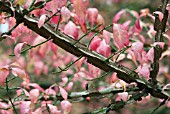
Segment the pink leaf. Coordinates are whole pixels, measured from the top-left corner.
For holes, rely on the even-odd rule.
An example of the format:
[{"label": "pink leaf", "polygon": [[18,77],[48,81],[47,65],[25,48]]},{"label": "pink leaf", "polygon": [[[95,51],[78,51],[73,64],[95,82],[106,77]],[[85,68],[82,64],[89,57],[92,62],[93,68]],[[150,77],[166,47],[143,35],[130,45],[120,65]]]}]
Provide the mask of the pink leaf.
[{"label": "pink leaf", "polygon": [[149,62],[148,61],[147,55],[146,51],[143,50],[143,43],[141,42],[135,42],[134,44],[133,42],[131,49],[134,53],[135,57],[141,64]]},{"label": "pink leaf", "polygon": [[41,15],[41,16],[38,22],[38,28],[41,28],[44,24],[46,18],[46,14],[45,14]]},{"label": "pink leaf", "polygon": [[78,29],[75,24],[71,21],[69,21],[67,25],[66,25],[64,29],[64,33],[73,37],[75,37],[73,38],[77,40],[78,38]]},{"label": "pink leaf", "polygon": [[103,37],[105,40],[107,45],[108,44],[110,43],[110,39],[111,35],[110,32],[109,32],[105,30],[103,30]]},{"label": "pink leaf", "polygon": [[71,110],[72,109],[72,105],[69,101],[65,100],[64,99],[61,103],[61,106],[65,113],[63,114],[68,114]]},{"label": "pink leaf", "polygon": [[73,6],[75,11],[79,18],[79,23],[85,23],[86,11],[86,7],[88,6],[89,2],[88,0],[73,0]]},{"label": "pink leaf", "polygon": [[136,42],[132,44],[131,48],[134,53],[141,53],[143,50],[143,43],[141,42]]},{"label": "pink leaf", "polygon": [[44,65],[43,61],[39,60],[36,60],[34,63],[34,74],[35,72],[36,76],[40,76],[41,73],[44,67]]},{"label": "pink leaf", "polygon": [[101,54],[105,56],[105,57],[109,57],[111,53],[111,49],[109,45],[106,44],[105,40],[102,40],[100,43],[100,44],[96,51]]},{"label": "pink leaf", "polygon": [[148,61],[149,59],[152,63],[154,60],[154,48],[152,48],[148,51],[147,55]]},{"label": "pink leaf", "polygon": [[95,78],[99,76],[101,72],[101,70],[95,66],[91,64],[88,64],[88,70],[89,74],[88,74],[91,78]]},{"label": "pink leaf", "polygon": [[30,113],[31,109],[31,101],[21,101],[20,106],[19,104],[20,108],[20,114],[26,114]]},{"label": "pink leaf", "polygon": [[49,104],[48,105],[48,106],[50,110],[51,114],[61,114],[61,111],[58,110],[57,106],[56,106]]},{"label": "pink leaf", "polygon": [[131,21],[132,20],[129,20],[125,22],[121,25],[126,29],[124,30],[128,30],[128,26],[130,25]]},{"label": "pink leaf", "polygon": [[148,64],[144,63],[144,64],[138,67],[137,70],[139,73],[140,74],[148,80],[149,80],[150,72]]},{"label": "pink leaf", "polygon": [[59,87],[60,89],[60,93],[62,97],[63,97],[66,101],[68,97],[68,93],[65,91],[66,90],[61,87]]},{"label": "pink leaf", "polygon": [[87,13],[87,15],[88,19],[92,26],[94,25],[97,19],[98,15],[98,10],[95,8],[88,8]]},{"label": "pink leaf", "polygon": [[125,10],[121,10],[114,16],[113,21],[113,23],[117,23],[117,22],[125,12]]},{"label": "pink leaf", "polygon": [[71,1],[73,2],[73,7],[78,17],[78,21],[83,32],[86,33],[87,31],[85,19],[86,19],[86,7],[88,6],[89,2],[89,0],[75,0]]},{"label": "pink leaf", "polygon": [[61,10],[62,22],[68,22],[68,20],[69,20],[71,16],[71,12],[69,11],[67,7],[62,7]]},{"label": "pink leaf", "polygon": [[112,83],[116,82],[119,78],[117,77],[117,73],[115,71],[110,78],[110,82]]},{"label": "pink leaf", "polygon": [[42,112],[42,108],[39,108],[37,109],[33,112],[30,114],[44,114]]},{"label": "pink leaf", "polygon": [[0,68],[0,85],[2,86],[6,85],[3,83],[5,82],[7,77],[9,74],[9,66],[4,66]]},{"label": "pink leaf", "polygon": [[69,82],[67,87],[66,88],[67,91],[70,91],[72,88],[74,83],[73,82]]},{"label": "pink leaf", "polygon": [[135,23],[134,32],[139,33],[142,31],[142,26],[141,28],[140,20],[138,18]]},{"label": "pink leaf", "polygon": [[128,50],[129,55],[128,53],[127,58],[132,60],[135,64],[137,66],[138,65],[136,59],[134,52],[130,50]]},{"label": "pink leaf", "polygon": [[90,45],[90,49],[96,51],[99,46],[101,41],[103,41],[97,36],[95,36],[91,42]]},{"label": "pink leaf", "polygon": [[52,23],[57,24],[59,23],[57,22],[62,20],[59,20],[59,16],[53,16],[51,20]]},{"label": "pink leaf", "polygon": [[55,96],[56,95],[56,91],[55,91],[51,88],[47,89],[46,88],[45,92],[47,95],[51,95]]},{"label": "pink leaf", "polygon": [[126,31],[122,25],[118,24],[113,24],[113,33],[114,39],[113,40],[116,47],[120,50],[125,46],[127,46],[129,43],[129,35],[127,31]]},{"label": "pink leaf", "polygon": [[136,58],[140,63],[141,65],[145,63],[148,63],[148,60],[146,51],[143,50],[142,52],[137,54],[137,56],[135,53]]},{"label": "pink leaf", "polygon": [[78,72],[79,72],[81,68],[84,61],[85,61],[85,57],[82,57],[82,58],[74,64],[77,66],[78,70]]},{"label": "pink leaf", "polygon": [[28,43],[25,42],[24,43],[20,43],[16,45],[14,49],[14,54],[17,56],[15,57],[19,57],[23,46]]}]

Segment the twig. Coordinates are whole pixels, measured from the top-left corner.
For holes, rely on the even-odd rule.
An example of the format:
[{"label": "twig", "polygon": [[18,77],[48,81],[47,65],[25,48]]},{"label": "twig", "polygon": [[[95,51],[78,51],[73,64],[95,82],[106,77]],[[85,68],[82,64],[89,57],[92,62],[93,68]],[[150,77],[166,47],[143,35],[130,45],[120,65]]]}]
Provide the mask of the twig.
[{"label": "twig", "polygon": [[162,105],[164,105],[167,99],[164,99],[159,105],[159,106],[154,109],[150,114],[154,114]]}]

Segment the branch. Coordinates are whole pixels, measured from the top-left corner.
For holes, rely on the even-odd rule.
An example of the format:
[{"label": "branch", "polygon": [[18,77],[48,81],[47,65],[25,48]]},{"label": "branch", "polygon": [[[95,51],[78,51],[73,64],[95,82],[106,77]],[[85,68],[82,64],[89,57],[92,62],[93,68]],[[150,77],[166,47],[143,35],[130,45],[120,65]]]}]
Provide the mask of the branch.
[{"label": "branch", "polygon": [[[107,88],[100,90],[102,91],[90,92],[86,91],[80,92],[72,92],[68,95],[68,99],[72,100],[75,99],[79,99],[81,98],[86,99],[86,97],[102,97],[100,96],[104,97],[102,96],[111,94],[114,95],[121,92],[124,92],[124,89],[114,89],[113,87],[109,87]],[[44,99],[43,95],[39,100],[48,100],[46,101],[51,100],[57,99],[61,101],[62,100],[64,100],[62,96],[60,95],[56,95],[55,98],[51,97],[47,98],[49,99]],[[140,89],[136,87],[134,88],[127,88],[126,92],[129,92],[134,91],[132,92],[140,91]]]},{"label": "branch", "polygon": [[[162,12],[164,16],[162,20],[160,22],[159,17],[156,13],[155,16],[154,30],[157,31],[155,38],[155,42],[163,42],[163,34],[165,31],[167,21],[168,17],[168,10],[166,10],[166,6],[167,6],[169,0],[163,0],[162,3],[162,7],[161,12]],[[156,84],[157,82],[156,78],[159,70],[159,59],[161,56],[162,52],[162,48],[158,45],[157,44],[154,48],[154,62],[152,64],[152,69],[150,73],[150,76],[152,79],[153,84]]]}]

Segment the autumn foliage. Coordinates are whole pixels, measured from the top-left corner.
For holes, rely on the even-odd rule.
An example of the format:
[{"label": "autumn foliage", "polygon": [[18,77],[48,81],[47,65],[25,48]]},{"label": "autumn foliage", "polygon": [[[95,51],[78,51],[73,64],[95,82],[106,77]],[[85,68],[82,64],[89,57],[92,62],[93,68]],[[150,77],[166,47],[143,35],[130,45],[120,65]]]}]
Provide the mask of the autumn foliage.
[{"label": "autumn foliage", "polygon": [[[0,114],[77,114],[81,113],[90,114],[106,114],[104,113],[116,114],[120,113],[125,114],[138,114],[143,113],[144,108],[146,113],[169,113],[170,103],[169,99],[170,95],[170,78],[169,63],[170,49],[169,51],[170,41],[169,19],[170,7],[169,0],[161,0],[157,10],[152,12],[147,8],[135,10],[124,8],[114,13],[109,24],[97,7],[92,7],[90,0],[0,0],[0,46],[0,93]],[[120,4],[125,1],[115,0],[106,0],[105,5]]]}]

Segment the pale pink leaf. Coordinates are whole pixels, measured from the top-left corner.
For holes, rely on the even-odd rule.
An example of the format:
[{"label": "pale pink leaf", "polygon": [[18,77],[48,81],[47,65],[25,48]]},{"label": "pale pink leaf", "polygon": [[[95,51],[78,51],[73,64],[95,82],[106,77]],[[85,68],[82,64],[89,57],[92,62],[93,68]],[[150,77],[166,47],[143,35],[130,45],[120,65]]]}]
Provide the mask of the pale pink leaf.
[{"label": "pale pink leaf", "polygon": [[30,92],[30,96],[31,102],[36,103],[37,103],[39,95],[40,95],[40,93],[38,89],[32,89]]},{"label": "pale pink leaf", "polygon": [[98,10],[95,8],[88,8],[87,13],[87,17],[92,26],[94,25],[97,19],[98,15]]},{"label": "pale pink leaf", "polygon": [[9,66],[2,66],[4,67],[0,67],[0,85],[3,86],[6,84],[3,82],[5,82],[7,77],[9,74]]},{"label": "pale pink leaf", "polygon": [[71,21],[69,21],[67,25],[66,25],[64,29],[64,33],[71,36],[75,39],[77,40],[78,38],[78,29],[76,25]]},{"label": "pale pink leaf", "polygon": [[34,87],[36,89],[41,90],[39,91],[44,92],[44,89],[40,87],[37,83],[29,83],[28,86]]},{"label": "pale pink leaf", "polygon": [[143,43],[141,42],[136,42],[132,44],[131,49],[134,53],[141,53],[143,50]]},{"label": "pale pink leaf", "polygon": [[16,45],[14,49],[14,53],[16,57],[19,57],[23,46],[28,43],[24,42],[24,43],[20,43]]},{"label": "pale pink leaf", "polygon": [[68,96],[68,92],[67,94],[66,90],[61,87],[59,87],[61,96],[66,100],[67,100]]},{"label": "pale pink leaf", "polygon": [[105,30],[103,30],[103,37],[105,40],[107,45],[108,43],[109,45],[111,36],[110,32],[109,32]]},{"label": "pale pink leaf", "polygon": [[141,65],[137,68],[137,72],[139,72],[139,74],[146,78],[148,81],[149,79],[150,74],[149,65],[145,63],[142,65]]},{"label": "pale pink leaf", "polygon": [[159,15],[158,16],[160,17],[158,17],[160,21],[161,22],[164,16],[164,14],[163,13],[159,11],[156,11],[152,13]]},{"label": "pale pink leaf", "polygon": [[62,22],[68,22],[69,18],[70,20],[71,14],[71,13],[67,7],[62,7],[61,10]]},{"label": "pale pink leaf", "polygon": [[30,95],[27,90],[23,89],[22,90],[25,95],[25,96],[29,97]]},{"label": "pale pink leaf", "polygon": [[28,78],[28,77],[25,71],[22,69],[18,67],[12,67],[12,71],[13,75],[18,76],[22,79],[25,80]]},{"label": "pale pink leaf", "polygon": [[67,91],[70,91],[72,88],[74,83],[73,82],[69,82],[67,87],[66,88]]},{"label": "pale pink leaf", "polygon": [[63,87],[68,81],[68,78],[67,77],[63,77],[65,78],[62,78],[62,83]]},{"label": "pale pink leaf", "polygon": [[118,95],[116,99],[116,101],[121,101],[122,99],[125,103],[128,99],[128,93],[126,92],[121,92],[123,93],[118,93]]},{"label": "pale pink leaf", "polygon": [[139,15],[137,11],[131,10],[130,9],[130,14],[137,18],[139,18]]},{"label": "pale pink leaf", "polygon": [[98,29],[100,30],[103,29],[104,25],[105,27],[105,22],[103,17],[99,14],[98,15],[96,22],[97,25],[102,24]]},{"label": "pale pink leaf", "polygon": [[170,15],[170,4],[167,4],[166,9],[166,11],[167,9]]},{"label": "pale pink leaf", "polygon": [[166,56],[168,56],[169,58],[170,54],[170,50],[167,50],[163,52],[160,59],[161,60]]},{"label": "pale pink leaf", "polygon": [[154,42],[153,46],[154,44],[154,46],[159,45],[163,50],[164,48],[165,43],[163,42]]},{"label": "pale pink leaf", "polygon": [[61,103],[61,107],[64,111],[66,114],[68,114],[70,111],[71,113],[72,105],[69,101],[65,100],[64,99]]},{"label": "pale pink leaf", "polygon": [[150,12],[149,8],[144,8],[146,9],[141,9],[140,12],[140,16],[145,16],[149,14]]},{"label": "pale pink leaf", "polygon": [[47,89],[46,88],[45,92],[47,95],[51,95],[55,96],[56,95],[56,91],[51,88]]},{"label": "pale pink leaf", "polygon": [[120,50],[124,47],[128,45],[129,45],[129,35],[127,31],[126,29],[125,31],[125,29],[122,25],[118,24],[113,24],[113,33],[114,39],[113,40],[116,47]]},{"label": "pale pink leaf", "polygon": [[41,28],[44,24],[46,18],[46,14],[45,14],[41,15],[41,16],[38,22],[38,28]]},{"label": "pale pink leaf", "polygon": [[19,104],[20,110],[20,114],[26,114],[30,113],[31,109],[31,101],[21,101],[20,106]]}]

